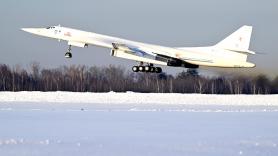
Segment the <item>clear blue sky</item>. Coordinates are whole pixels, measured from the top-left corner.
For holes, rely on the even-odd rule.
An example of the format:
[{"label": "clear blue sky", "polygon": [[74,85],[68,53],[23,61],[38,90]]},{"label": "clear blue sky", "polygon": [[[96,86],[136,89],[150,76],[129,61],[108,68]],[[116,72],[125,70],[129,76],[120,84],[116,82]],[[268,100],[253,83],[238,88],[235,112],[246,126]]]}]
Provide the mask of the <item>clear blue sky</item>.
[{"label": "clear blue sky", "polygon": [[[277,48],[278,40],[278,0],[272,0],[259,1],[249,0],[171,0],[167,1],[155,0],[142,0],[138,1],[126,0],[119,0],[115,1],[107,0],[46,0],[30,0],[26,1],[14,0],[0,1],[0,18],[1,22],[0,37],[1,50],[0,51],[0,63],[27,66],[33,61],[39,62],[43,67],[57,67],[61,65],[74,64],[96,65],[103,66],[111,64],[126,66],[128,68],[135,64],[135,62],[112,57],[109,56],[109,50],[95,47],[90,47],[85,49],[77,48],[73,48],[73,59],[69,60],[64,58],[64,53],[67,48],[67,43],[45,38],[34,36],[21,31],[20,28],[25,27],[45,27],[51,25],[61,25],[80,29],[124,38],[138,41],[174,47],[179,46],[202,46],[213,45],[243,25],[252,25],[254,29],[251,46],[251,50],[262,53],[268,53],[265,55],[259,55],[251,56],[249,60],[257,64],[256,69],[233,70],[227,69],[223,70],[207,69],[200,70],[204,72],[223,72],[230,73],[234,72],[239,73],[264,73],[271,76],[278,75],[278,52]],[[183,68],[172,68],[166,67],[166,71],[170,73],[182,72]]]}]

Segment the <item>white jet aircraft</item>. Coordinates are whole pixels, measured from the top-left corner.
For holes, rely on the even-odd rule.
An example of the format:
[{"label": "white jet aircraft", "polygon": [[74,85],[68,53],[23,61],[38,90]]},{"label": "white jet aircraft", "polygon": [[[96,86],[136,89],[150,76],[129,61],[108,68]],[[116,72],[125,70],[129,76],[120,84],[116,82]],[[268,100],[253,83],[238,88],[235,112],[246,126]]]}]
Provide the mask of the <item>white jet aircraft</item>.
[{"label": "white jet aircraft", "polygon": [[222,67],[233,68],[250,68],[255,67],[255,64],[247,62],[247,56],[250,54],[255,54],[255,52],[250,51],[249,48],[252,30],[252,26],[244,26],[220,42],[213,46],[201,47],[167,47],[137,42],[119,38],[83,31],[65,27],[57,26],[53,26],[45,28],[22,28],[23,31],[38,35],[67,41],[69,46],[68,50],[65,54],[66,58],[72,58],[71,48],[72,46],[83,47],[88,47],[88,45],[92,45],[99,46],[111,49],[111,56],[134,60],[139,62],[139,66],[133,66],[132,69],[135,72],[154,72],[159,73],[163,71],[160,67],[154,67],[154,64],[171,66],[175,67],[196,68],[200,66]]}]

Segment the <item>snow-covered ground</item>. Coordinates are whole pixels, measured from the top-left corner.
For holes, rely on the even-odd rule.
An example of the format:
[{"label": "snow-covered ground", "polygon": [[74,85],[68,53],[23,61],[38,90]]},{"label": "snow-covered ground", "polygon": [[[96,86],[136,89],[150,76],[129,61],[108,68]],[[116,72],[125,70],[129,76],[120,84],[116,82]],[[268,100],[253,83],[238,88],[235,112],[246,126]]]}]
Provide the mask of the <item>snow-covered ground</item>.
[{"label": "snow-covered ground", "polygon": [[165,93],[161,94],[151,93],[135,93],[131,92],[125,93],[117,93],[113,92],[107,93],[85,93],[63,92],[6,92],[0,92],[0,101],[5,102],[42,102],[75,103],[113,104],[168,104],[181,104],[190,105],[188,104],[197,105],[234,105],[251,105],[278,106],[278,95],[213,95],[191,94],[183,94]]},{"label": "snow-covered ground", "polygon": [[209,95],[187,94],[149,94],[127,93],[86,93],[52,92],[48,93],[34,92],[0,92],[0,156],[18,155],[29,156],[39,155],[44,156],[52,155],[57,156],[65,155],[69,156],[96,155],[107,156],[112,155],[158,155],[162,156],[197,155],[219,156],[226,155],[230,156],[239,155],[269,155],[274,156],[278,155],[278,95]]}]

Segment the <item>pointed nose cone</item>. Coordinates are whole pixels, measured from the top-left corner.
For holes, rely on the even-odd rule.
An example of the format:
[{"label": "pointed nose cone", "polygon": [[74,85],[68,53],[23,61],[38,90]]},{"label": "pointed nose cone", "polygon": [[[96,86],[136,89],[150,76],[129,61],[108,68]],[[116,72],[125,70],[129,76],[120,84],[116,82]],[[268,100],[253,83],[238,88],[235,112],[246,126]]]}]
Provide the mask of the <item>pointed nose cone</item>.
[{"label": "pointed nose cone", "polygon": [[23,28],[20,30],[24,30],[22,31],[28,32],[34,34],[39,34],[40,33],[40,29],[38,28]]}]

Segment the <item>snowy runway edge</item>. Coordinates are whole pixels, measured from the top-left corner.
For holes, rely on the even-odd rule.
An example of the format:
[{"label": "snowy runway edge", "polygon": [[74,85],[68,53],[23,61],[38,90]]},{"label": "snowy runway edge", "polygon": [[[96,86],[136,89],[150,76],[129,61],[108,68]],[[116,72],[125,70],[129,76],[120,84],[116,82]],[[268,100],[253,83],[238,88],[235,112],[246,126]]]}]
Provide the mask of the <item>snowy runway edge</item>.
[{"label": "snowy runway edge", "polygon": [[221,105],[244,106],[278,106],[278,95],[216,95],[194,94],[188,94],[166,93],[135,93],[131,92],[123,93],[117,93],[113,92],[105,93],[87,93],[65,92],[27,92],[0,92],[0,102],[39,102],[62,103],[77,103],[110,104],[148,104],[183,105]]}]

